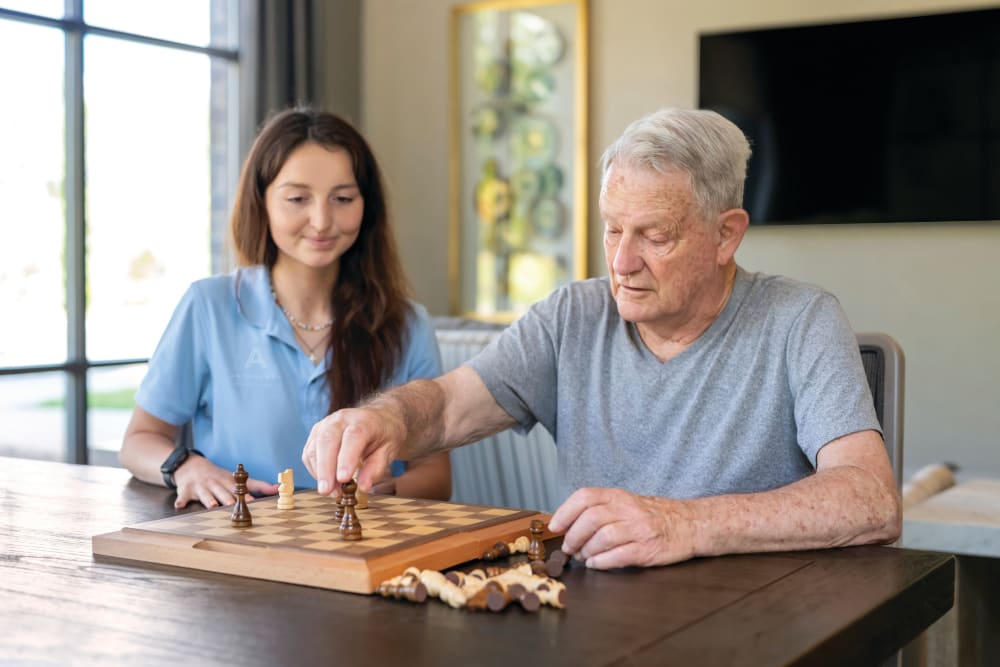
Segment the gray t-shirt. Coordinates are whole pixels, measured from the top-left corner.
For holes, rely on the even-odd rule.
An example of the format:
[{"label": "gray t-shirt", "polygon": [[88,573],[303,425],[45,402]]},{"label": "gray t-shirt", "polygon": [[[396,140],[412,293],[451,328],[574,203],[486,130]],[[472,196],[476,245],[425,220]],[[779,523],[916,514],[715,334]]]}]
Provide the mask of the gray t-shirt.
[{"label": "gray t-shirt", "polygon": [[730,300],[712,325],[681,354],[663,364],[644,346],[634,325],[620,318],[606,278],[576,282],[559,289],[530,310],[467,364],[476,371],[501,407],[526,430],[540,422],[556,439],[562,496],[584,486],[624,488],[639,494],[678,498],[761,491],[786,485],[813,473],[819,448],[838,437],[868,429],[880,431],[855,335],[837,299],[827,291],[782,277],[738,270]]}]

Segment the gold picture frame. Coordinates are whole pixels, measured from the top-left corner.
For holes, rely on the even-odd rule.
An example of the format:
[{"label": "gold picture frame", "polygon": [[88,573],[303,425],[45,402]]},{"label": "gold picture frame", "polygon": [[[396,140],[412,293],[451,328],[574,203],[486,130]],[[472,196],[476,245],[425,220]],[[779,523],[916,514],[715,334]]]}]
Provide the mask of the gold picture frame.
[{"label": "gold picture frame", "polygon": [[451,35],[450,282],[451,313],[475,319],[511,322],[533,303],[564,283],[586,277],[587,148],[587,0],[488,0],[455,6],[452,11]]}]

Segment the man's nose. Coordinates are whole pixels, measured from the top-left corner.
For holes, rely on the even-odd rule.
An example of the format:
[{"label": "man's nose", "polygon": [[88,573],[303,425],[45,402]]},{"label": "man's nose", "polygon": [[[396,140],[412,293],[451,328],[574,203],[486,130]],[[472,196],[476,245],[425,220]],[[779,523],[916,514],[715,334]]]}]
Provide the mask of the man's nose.
[{"label": "man's nose", "polygon": [[641,244],[640,240],[634,237],[623,235],[614,251],[614,255],[612,266],[615,273],[621,275],[628,275],[639,271],[642,267],[642,259],[640,249]]}]

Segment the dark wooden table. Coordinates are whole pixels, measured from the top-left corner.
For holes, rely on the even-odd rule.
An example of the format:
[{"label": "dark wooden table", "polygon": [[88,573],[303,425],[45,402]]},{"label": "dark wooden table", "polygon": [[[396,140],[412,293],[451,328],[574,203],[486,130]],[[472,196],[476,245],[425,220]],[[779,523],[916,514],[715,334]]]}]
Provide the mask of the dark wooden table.
[{"label": "dark wooden table", "polygon": [[455,610],[434,600],[425,605],[176,568],[93,557],[91,536],[174,513],[170,492],[137,481],[119,469],[0,458],[0,664],[271,665],[304,664],[370,665],[569,665],[650,664],[753,666],[827,664],[859,666],[879,663],[943,614],[953,601],[954,559],[948,555],[880,546],[800,553],[742,555],[698,560],[668,567],[607,572],[573,568],[563,577],[571,596],[568,610],[545,608],[533,615],[514,608],[500,614]]}]

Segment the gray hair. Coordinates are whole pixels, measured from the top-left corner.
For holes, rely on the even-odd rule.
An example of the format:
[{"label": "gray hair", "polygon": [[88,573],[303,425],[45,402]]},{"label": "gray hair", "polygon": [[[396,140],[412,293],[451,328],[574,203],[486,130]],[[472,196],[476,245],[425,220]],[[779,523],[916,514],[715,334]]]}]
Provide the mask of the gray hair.
[{"label": "gray hair", "polygon": [[711,218],[726,210],[742,207],[747,165],[751,152],[747,138],[735,124],[713,111],[663,108],[631,123],[620,137],[607,148],[601,159],[601,184],[603,192],[610,166],[616,162],[664,173],[679,171],[688,174],[695,199],[704,216]]}]

